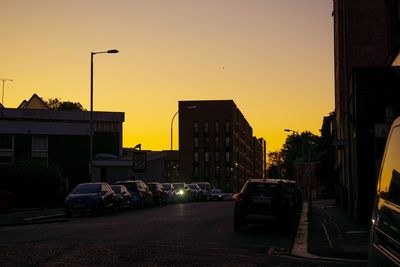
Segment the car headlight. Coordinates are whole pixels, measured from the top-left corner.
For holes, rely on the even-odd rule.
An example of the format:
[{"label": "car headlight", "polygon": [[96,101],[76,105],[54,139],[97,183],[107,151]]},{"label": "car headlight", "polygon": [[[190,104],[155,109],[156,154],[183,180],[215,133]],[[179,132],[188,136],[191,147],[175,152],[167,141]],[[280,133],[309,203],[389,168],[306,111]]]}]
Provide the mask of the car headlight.
[{"label": "car headlight", "polygon": [[184,190],[179,190],[178,193],[179,195],[183,195],[184,194]]}]

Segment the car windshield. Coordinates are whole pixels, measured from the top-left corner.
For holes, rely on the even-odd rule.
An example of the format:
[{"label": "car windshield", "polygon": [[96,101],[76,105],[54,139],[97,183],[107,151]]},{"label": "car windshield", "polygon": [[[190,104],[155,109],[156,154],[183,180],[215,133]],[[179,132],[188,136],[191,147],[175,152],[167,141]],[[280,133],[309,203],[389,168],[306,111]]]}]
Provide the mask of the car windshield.
[{"label": "car windshield", "polygon": [[101,185],[99,184],[81,184],[77,186],[76,186],[72,192],[70,193],[73,194],[83,194],[96,193],[100,192],[101,188]]},{"label": "car windshield", "polygon": [[125,186],[128,190],[128,191],[133,192],[137,192],[138,190],[138,188],[137,183],[133,182],[122,182],[121,184]]},{"label": "car windshield", "polygon": [[190,189],[196,189],[197,191],[198,187],[198,186],[194,184],[190,184],[188,185]]},{"label": "car windshield", "polygon": [[205,190],[206,188],[206,184],[197,184],[201,189]]},{"label": "car windshield", "polygon": [[172,185],[170,184],[162,184],[165,190],[171,190],[172,189]]},{"label": "car windshield", "polygon": [[150,190],[156,190],[157,189],[157,185],[155,184],[147,184]]},{"label": "car windshield", "polygon": [[111,185],[112,190],[116,193],[118,194],[121,193],[121,186],[115,185]]},{"label": "car windshield", "polygon": [[175,188],[176,189],[180,189],[184,188],[184,184],[182,183],[175,183],[177,184],[173,184]]},{"label": "car windshield", "polygon": [[273,195],[280,193],[281,187],[279,184],[257,183],[248,183],[246,186],[245,190],[247,193],[254,194]]}]

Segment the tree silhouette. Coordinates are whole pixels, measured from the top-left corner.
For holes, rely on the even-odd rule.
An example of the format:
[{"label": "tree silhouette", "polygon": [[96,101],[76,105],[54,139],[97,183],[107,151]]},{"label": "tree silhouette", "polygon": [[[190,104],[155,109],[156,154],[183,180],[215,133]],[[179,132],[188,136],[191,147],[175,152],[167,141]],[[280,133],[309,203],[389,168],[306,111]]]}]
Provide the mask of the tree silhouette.
[{"label": "tree silhouette", "polygon": [[54,110],[73,111],[87,111],[83,107],[79,102],[63,101],[62,102],[60,98],[50,98],[46,101],[45,99],[44,101],[50,108]]},{"label": "tree silhouette", "polygon": [[280,151],[276,151],[268,153],[267,168],[267,177],[270,178],[280,178],[282,177],[283,165],[284,161],[283,156],[281,150]]}]

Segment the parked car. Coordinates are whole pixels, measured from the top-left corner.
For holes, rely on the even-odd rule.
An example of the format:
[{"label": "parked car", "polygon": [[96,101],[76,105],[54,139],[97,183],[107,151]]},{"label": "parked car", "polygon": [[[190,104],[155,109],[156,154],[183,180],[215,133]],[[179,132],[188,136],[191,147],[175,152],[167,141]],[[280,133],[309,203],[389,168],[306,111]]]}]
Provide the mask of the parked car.
[{"label": "parked car", "polygon": [[370,232],[368,255],[368,266],[400,266],[400,117],[394,121],[391,127],[387,141],[385,150],[378,178],[371,221]]},{"label": "parked car", "polygon": [[287,184],[283,181],[279,179],[249,179],[243,187],[240,193],[235,194],[234,223],[234,230],[240,231],[242,227],[246,225],[248,219],[273,219],[283,226],[287,227],[291,225],[293,218],[295,214],[295,210],[291,194],[288,190]]},{"label": "parked car", "polygon": [[148,182],[147,185],[152,193],[153,195],[154,206],[155,205],[160,206],[161,204],[165,204],[167,203],[168,195],[165,191],[161,183],[157,182]]},{"label": "parked car", "polygon": [[233,195],[233,193],[224,193],[224,200],[229,201],[230,201],[234,200]]},{"label": "parked car", "polygon": [[173,183],[173,185],[177,194],[176,196],[176,200],[182,202],[186,202],[191,200],[190,190],[187,184],[185,183]]},{"label": "parked car", "polygon": [[77,185],[65,199],[65,212],[67,217],[71,217],[75,213],[93,213],[100,214],[105,211],[108,210],[113,212],[117,210],[117,203],[116,196],[114,192],[111,188],[109,184],[105,183],[83,183]]},{"label": "parked car", "polygon": [[189,190],[191,196],[191,200],[193,201],[197,201],[201,200],[202,196],[202,191],[200,187],[196,184],[188,184]]},{"label": "parked car", "polygon": [[144,181],[140,180],[128,180],[124,181],[119,181],[115,183],[117,184],[124,185],[128,190],[132,197],[133,202],[134,206],[139,208],[150,207],[154,205],[153,202],[153,195]]},{"label": "parked car", "polygon": [[118,207],[119,210],[128,209],[134,208],[133,207],[133,200],[131,195],[127,189],[124,185],[111,185],[111,187],[114,192],[115,193]]},{"label": "parked car", "polygon": [[172,183],[162,183],[164,189],[167,194],[168,198],[167,199],[167,203],[172,203],[176,201],[176,192],[174,187]]},{"label": "parked car", "polygon": [[201,191],[201,200],[205,201],[206,200],[210,200],[211,198],[211,184],[208,182],[193,182],[190,184],[196,184],[200,187]]},{"label": "parked car", "polygon": [[224,194],[221,189],[211,189],[211,197],[210,195],[211,200],[224,200]]}]

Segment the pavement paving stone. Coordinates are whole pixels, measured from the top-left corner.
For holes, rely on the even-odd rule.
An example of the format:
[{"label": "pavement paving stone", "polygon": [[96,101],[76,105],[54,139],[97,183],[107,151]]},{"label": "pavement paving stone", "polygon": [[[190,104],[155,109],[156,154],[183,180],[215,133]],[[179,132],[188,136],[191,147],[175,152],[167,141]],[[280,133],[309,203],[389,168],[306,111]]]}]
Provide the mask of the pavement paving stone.
[{"label": "pavement paving stone", "polygon": [[334,205],[334,200],[319,200],[313,201],[312,210],[312,220],[309,224],[308,247],[308,252],[312,254],[320,256],[338,258],[358,260],[367,260],[368,231],[369,227],[368,223],[362,223],[348,217],[348,216],[341,208]]}]

